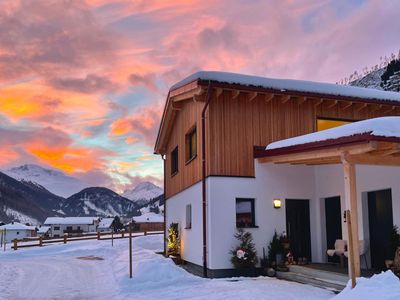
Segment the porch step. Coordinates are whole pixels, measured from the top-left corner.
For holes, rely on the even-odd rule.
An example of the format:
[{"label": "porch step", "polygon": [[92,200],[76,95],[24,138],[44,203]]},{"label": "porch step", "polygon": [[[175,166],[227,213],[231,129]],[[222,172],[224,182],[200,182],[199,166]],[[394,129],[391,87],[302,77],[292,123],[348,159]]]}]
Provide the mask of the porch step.
[{"label": "porch step", "polygon": [[344,289],[347,283],[348,279],[347,275],[331,272],[309,268],[301,266],[290,266],[289,272],[277,272],[277,278],[296,282],[313,285],[317,287],[329,289],[334,291],[339,292]]}]

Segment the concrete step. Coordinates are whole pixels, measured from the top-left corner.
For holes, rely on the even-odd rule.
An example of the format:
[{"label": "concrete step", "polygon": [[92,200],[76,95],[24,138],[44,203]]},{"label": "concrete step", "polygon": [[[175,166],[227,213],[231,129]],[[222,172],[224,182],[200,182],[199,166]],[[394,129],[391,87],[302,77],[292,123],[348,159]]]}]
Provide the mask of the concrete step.
[{"label": "concrete step", "polygon": [[349,279],[347,274],[337,273],[329,271],[321,270],[303,266],[293,265],[289,267],[289,271],[296,273],[309,276],[311,277],[318,278],[330,281],[342,283],[342,284],[346,285]]},{"label": "concrete step", "polygon": [[339,292],[344,289],[346,285],[348,280],[347,276],[343,274],[330,272],[319,270],[309,268],[300,266],[291,266],[289,272],[277,272],[277,278],[311,285],[318,287],[327,289]]}]

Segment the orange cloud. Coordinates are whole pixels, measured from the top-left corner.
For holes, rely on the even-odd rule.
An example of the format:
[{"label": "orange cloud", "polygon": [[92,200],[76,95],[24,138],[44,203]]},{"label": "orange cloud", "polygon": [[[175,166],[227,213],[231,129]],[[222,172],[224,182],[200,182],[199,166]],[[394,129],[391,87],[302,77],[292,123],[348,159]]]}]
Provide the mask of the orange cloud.
[{"label": "orange cloud", "polygon": [[132,144],[133,144],[139,141],[137,138],[133,137],[128,137],[125,139],[125,143],[129,145]]}]

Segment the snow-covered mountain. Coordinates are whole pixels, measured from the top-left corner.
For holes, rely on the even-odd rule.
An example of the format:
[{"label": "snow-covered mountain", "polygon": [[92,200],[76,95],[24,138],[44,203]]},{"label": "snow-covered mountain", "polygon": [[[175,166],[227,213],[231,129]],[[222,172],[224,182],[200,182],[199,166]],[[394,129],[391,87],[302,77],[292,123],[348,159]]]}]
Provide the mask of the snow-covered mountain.
[{"label": "snow-covered mountain", "polygon": [[125,191],[122,195],[122,196],[131,200],[140,205],[147,204],[150,200],[155,198],[163,194],[163,189],[150,182],[142,182],[137,185],[134,189],[130,189],[126,190]]},{"label": "snow-covered mountain", "polygon": [[112,216],[124,216],[131,217],[140,215],[140,212],[136,203],[131,201],[128,199],[121,196],[109,189],[102,187],[90,187],[79,192],[66,199],[65,203],[62,208],[62,211],[69,216],[99,216],[103,217]]},{"label": "snow-covered mountain", "polygon": [[354,86],[369,88],[377,89],[382,90],[381,83],[382,82],[381,77],[384,72],[385,72],[386,68],[386,67],[373,71],[365,76],[359,79],[357,79],[349,83],[349,85]]},{"label": "snow-covered mountain", "polygon": [[21,166],[9,169],[4,171],[4,173],[13,178],[21,181],[22,180],[28,182],[36,183],[42,186],[54,194],[60,196],[64,197],[68,197],[76,193],[89,186],[88,184],[81,181],[73,177],[67,175],[59,171],[47,169],[37,165],[33,164],[26,164]]}]

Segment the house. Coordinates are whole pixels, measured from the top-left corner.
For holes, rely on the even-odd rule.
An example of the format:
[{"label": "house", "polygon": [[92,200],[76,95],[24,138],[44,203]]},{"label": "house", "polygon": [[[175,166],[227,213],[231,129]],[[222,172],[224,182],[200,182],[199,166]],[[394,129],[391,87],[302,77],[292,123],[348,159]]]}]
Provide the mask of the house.
[{"label": "house", "polygon": [[134,222],[134,230],[137,231],[143,232],[152,231],[163,231],[164,229],[164,218],[162,215],[153,213],[151,212],[147,212],[149,213],[142,214],[141,216],[137,216],[132,218]]},{"label": "house", "polygon": [[103,218],[99,223],[98,228],[97,226],[97,231],[100,232],[110,232],[114,229],[112,227],[114,220],[114,218]]},{"label": "house", "polygon": [[37,235],[41,237],[48,237],[50,236],[51,228],[50,226],[39,226],[39,228],[37,228]]},{"label": "house", "polygon": [[66,234],[69,236],[78,236],[84,234],[82,233],[96,232],[99,221],[99,217],[49,217],[45,220],[44,225],[51,227],[50,232],[50,237],[60,237]]},{"label": "house", "polygon": [[36,236],[36,230],[35,226],[29,226],[17,222],[14,222],[0,226],[0,236],[2,233],[3,237],[3,241],[4,240],[8,243],[9,243],[16,239],[19,240]]},{"label": "house", "polygon": [[[398,182],[400,174],[399,162],[398,131],[390,133],[390,128],[398,130],[399,118],[387,119],[357,126],[354,122],[388,116],[400,116],[400,93],[308,81],[275,79],[220,72],[197,72],[171,87],[166,102],[154,150],[163,157],[164,165],[166,227],[173,222],[178,223],[181,236],[181,255],[191,269],[210,277],[232,276],[229,251],[237,244],[233,236],[239,227],[251,232],[259,255],[265,250],[275,231],[279,233],[286,232],[296,260],[305,258],[312,262],[324,263],[328,261],[326,250],[333,248],[336,239],[348,240],[348,224],[342,216],[349,209],[352,222],[351,265],[355,265],[354,273],[359,275],[360,269],[368,267],[356,257],[359,251],[358,240],[365,241],[368,249],[366,256],[369,267],[382,268],[389,248],[388,236],[393,225],[400,225],[400,190]],[[344,126],[337,132],[328,129],[337,127]],[[386,134],[381,137],[380,128]],[[365,132],[367,127],[373,132]]]}]

